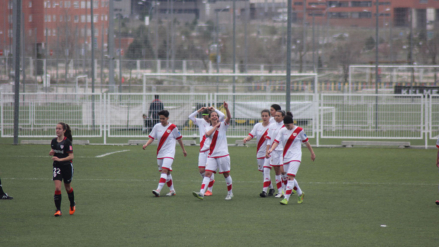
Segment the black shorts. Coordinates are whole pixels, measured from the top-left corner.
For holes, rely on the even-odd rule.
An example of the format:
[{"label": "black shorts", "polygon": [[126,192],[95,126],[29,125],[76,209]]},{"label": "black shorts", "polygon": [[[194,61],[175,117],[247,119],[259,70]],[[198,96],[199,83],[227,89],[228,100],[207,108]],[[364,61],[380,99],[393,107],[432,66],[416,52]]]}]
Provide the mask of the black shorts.
[{"label": "black shorts", "polygon": [[68,164],[64,165],[62,165],[59,167],[53,167],[53,176],[52,180],[57,180],[64,181],[65,184],[67,184],[71,183],[73,176],[74,171],[72,162]]}]

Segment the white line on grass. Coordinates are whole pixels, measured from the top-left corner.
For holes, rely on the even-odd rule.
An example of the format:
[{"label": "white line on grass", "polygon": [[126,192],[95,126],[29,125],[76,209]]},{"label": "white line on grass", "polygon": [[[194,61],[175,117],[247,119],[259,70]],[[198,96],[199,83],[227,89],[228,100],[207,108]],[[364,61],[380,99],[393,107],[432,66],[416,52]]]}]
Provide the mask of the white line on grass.
[{"label": "white line on grass", "polygon": [[[380,186],[384,185],[395,186],[437,186],[437,184],[419,183],[383,183],[361,182],[314,182],[301,182],[301,184],[306,184],[329,185],[367,185]],[[117,181],[122,182],[158,182],[158,179],[115,179],[110,178],[106,179],[92,178],[90,179],[75,179],[73,180],[86,181],[109,181],[113,182]],[[0,178],[6,180],[52,180],[52,178]],[[260,181],[238,181],[234,180],[233,183],[260,183]],[[201,180],[173,180],[180,182],[200,182]],[[215,182],[225,183],[225,181],[217,181]]]},{"label": "white line on grass", "polygon": [[98,158],[99,158],[107,156],[113,154],[122,152],[131,151],[129,150],[120,150],[122,151],[118,151],[102,154],[104,155],[99,155],[95,157]]}]

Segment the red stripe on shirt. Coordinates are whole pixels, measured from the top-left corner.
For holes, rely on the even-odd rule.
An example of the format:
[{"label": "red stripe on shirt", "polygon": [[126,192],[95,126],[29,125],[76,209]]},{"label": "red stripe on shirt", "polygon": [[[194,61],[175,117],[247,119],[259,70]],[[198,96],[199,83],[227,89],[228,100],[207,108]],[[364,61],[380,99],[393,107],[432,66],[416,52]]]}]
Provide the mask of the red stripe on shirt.
[{"label": "red stripe on shirt", "polygon": [[207,157],[210,158],[220,158],[229,156],[229,154],[226,155],[213,157]]},{"label": "red stripe on shirt", "polygon": [[215,132],[212,138],[211,144],[210,147],[210,151],[209,155],[211,155],[213,152],[215,148],[219,132],[218,130],[215,130]]},{"label": "red stripe on shirt", "polygon": [[306,140],[302,141],[304,143],[308,141],[310,139],[307,138]]},{"label": "red stripe on shirt", "polygon": [[206,136],[204,135],[200,143],[200,152],[202,152],[202,149],[204,145],[206,138]]},{"label": "red stripe on shirt", "polygon": [[148,137],[152,139],[155,139],[153,137],[149,135]]},{"label": "red stripe on shirt", "polygon": [[[283,153],[283,157],[285,157],[285,155],[288,150],[295,139],[300,132],[300,131],[304,130],[300,127],[297,127],[290,136],[288,140],[285,145]],[[295,134],[297,135],[294,135]]]},{"label": "red stripe on shirt", "polygon": [[268,127],[267,129],[261,137],[257,145],[257,153],[258,153],[261,147],[266,140],[266,138],[265,138],[268,134]]},{"label": "red stripe on shirt", "polygon": [[439,145],[436,145],[437,148],[439,148]]},{"label": "red stripe on shirt", "polygon": [[176,125],[175,124],[171,124],[164,133],[160,140],[159,144],[157,148],[157,156],[159,152],[165,142],[169,136],[172,132],[175,127],[176,129]]},{"label": "red stripe on shirt", "polygon": [[247,135],[249,135],[253,138],[255,137],[250,133]]}]

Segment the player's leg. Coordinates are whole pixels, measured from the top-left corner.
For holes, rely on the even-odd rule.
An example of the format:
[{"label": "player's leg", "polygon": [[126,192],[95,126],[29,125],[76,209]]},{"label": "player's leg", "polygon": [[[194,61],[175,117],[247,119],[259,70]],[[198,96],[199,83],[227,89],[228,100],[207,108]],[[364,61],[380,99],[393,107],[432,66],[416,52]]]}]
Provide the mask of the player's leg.
[{"label": "player's leg", "polygon": [[167,196],[175,196],[176,194],[174,187],[174,185],[171,173],[172,169],[172,164],[173,160],[171,159],[164,159],[162,168],[167,168],[168,170],[167,174],[167,178],[166,182],[168,187],[169,187],[170,192],[165,195]]},{"label": "player's leg", "polygon": [[1,178],[0,181],[0,199],[13,199],[13,197],[11,197],[6,193],[4,192],[2,187]]},{"label": "player's leg", "polygon": [[65,188],[67,192],[70,203],[69,210],[70,215],[73,215],[75,212],[76,208],[76,204],[74,198],[74,194],[72,186],[71,188],[71,184],[73,177],[74,170],[73,168],[73,164],[71,163],[68,165],[66,165],[62,168],[61,173],[63,177],[64,185]]},{"label": "player's leg", "polygon": [[266,180],[265,167],[264,169],[265,158],[261,159],[257,159],[258,167],[258,169],[261,173],[262,171],[263,179],[263,189],[261,193],[260,194],[261,197],[267,197],[267,192],[269,185],[271,181],[267,180],[269,179]]},{"label": "player's leg", "polygon": [[287,172],[289,167],[289,163],[285,163],[287,164],[283,164],[281,175],[282,183],[282,188],[285,193],[286,189],[286,188],[288,180]]},{"label": "player's leg", "polygon": [[207,156],[206,152],[201,152],[199,153],[198,162],[198,166],[199,172],[202,178],[204,178],[205,174],[205,169],[207,161]]},{"label": "player's leg", "polygon": [[165,159],[157,159],[158,168],[160,173],[160,178],[157,189],[152,191],[153,194],[157,197],[161,196],[160,195],[160,192],[164,185],[165,185],[167,178],[168,169],[167,169],[161,166],[163,166],[163,160]]},{"label": "player's leg", "polygon": [[55,189],[54,198],[54,202],[56,207],[56,211],[54,215],[55,217],[60,216],[62,215],[61,208],[61,203],[62,195],[61,197],[62,181],[62,177],[60,168],[54,167],[53,168],[53,176],[52,180],[54,181]]},{"label": "player's leg", "polygon": [[204,178],[203,179],[201,187],[199,192],[193,191],[193,193],[192,194],[199,199],[204,199],[204,195],[210,181],[210,178],[212,174],[216,172],[217,168],[217,160],[214,158],[208,158],[207,161],[206,169]]},{"label": "player's leg", "polygon": [[282,169],[283,163],[281,157],[282,152],[274,151],[272,154],[270,162],[271,166],[274,168],[275,172],[275,176],[276,184],[278,192],[275,196],[275,197],[279,198],[283,196],[282,183],[282,179],[281,177],[282,173]]},{"label": "player's leg", "polygon": [[226,183],[228,192],[226,197],[225,200],[231,200],[233,196],[232,187],[232,178],[230,175],[230,166],[231,168],[230,161],[230,156],[226,156],[227,157],[218,158],[219,162],[219,163],[218,167],[220,175],[222,173],[225,178]]},{"label": "player's leg", "polygon": [[288,177],[288,181],[284,200],[281,201],[281,204],[286,205],[291,195],[293,190],[296,188],[299,199],[298,198],[298,203],[302,203],[303,201],[304,195],[305,195],[303,191],[302,192],[299,186],[298,188],[298,184],[295,180],[296,175],[300,166],[300,162],[298,161],[294,161],[290,163],[289,168],[287,172]]}]

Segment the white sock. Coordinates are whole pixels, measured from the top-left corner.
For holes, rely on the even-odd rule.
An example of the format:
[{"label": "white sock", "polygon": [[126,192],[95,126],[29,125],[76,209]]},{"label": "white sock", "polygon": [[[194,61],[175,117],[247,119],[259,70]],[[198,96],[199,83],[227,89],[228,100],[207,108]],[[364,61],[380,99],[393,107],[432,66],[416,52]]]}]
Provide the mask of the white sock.
[{"label": "white sock", "polygon": [[228,192],[228,194],[232,194],[232,177],[230,175],[226,178],[225,178],[227,186]]},{"label": "white sock", "polygon": [[200,190],[200,194],[203,195],[204,195],[207,188],[209,181],[210,183],[210,178],[208,177],[204,177],[203,180],[202,185]]},{"label": "white sock", "polygon": [[300,188],[298,183],[296,178],[295,180],[294,178],[294,188],[297,192],[298,195],[301,195],[302,193],[302,192],[301,188]]},{"label": "white sock", "polygon": [[170,173],[167,177],[167,181],[166,181],[167,183],[168,188],[169,186],[170,191],[174,191],[174,185],[173,183],[172,176]]},{"label": "white sock", "polygon": [[213,187],[214,183],[214,175],[212,172],[210,179],[210,181],[208,185],[208,191],[212,192]]},{"label": "white sock", "polygon": [[286,188],[286,190],[285,197],[288,201],[292,193],[293,188],[295,183],[294,184],[294,180],[288,180]]},{"label": "white sock", "polygon": [[157,189],[157,191],[159,191],[160,192],[166,182],[167,178],[167,174],[165,173],[161,173],[161,175]]},{"label": "white sock", "polygon": [[278,193],[282,193],[282,184],[281,175],[275,175],[276,182]]},{"label": "white sock", "polygon": [[271,184],[270,170],[269,168],[265,168],[264,166],[263,177],[263,191],[266,192],[268,188],[272,189],[273,187],[272,182]]}]

